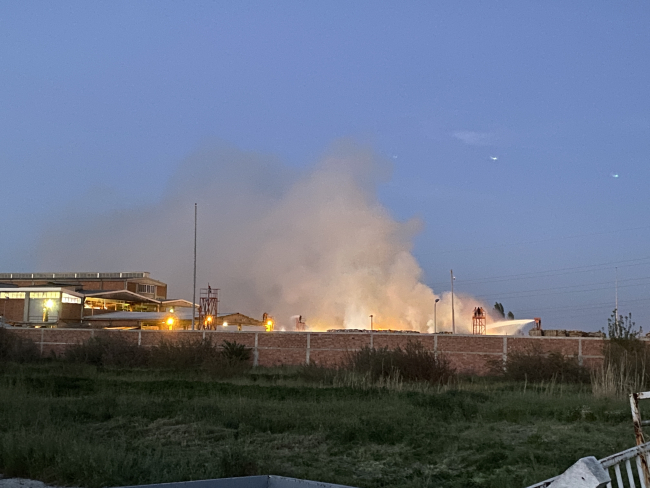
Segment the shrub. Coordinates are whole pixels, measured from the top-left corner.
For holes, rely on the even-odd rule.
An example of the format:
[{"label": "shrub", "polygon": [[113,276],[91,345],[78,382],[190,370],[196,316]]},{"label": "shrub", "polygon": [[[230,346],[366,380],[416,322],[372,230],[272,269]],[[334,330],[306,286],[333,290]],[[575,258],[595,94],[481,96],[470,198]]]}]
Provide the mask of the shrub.
[{"label": "shrub", "polygon": [[248,476],[253,476],[259,474],[259,470],[255,458],[248,453],[238,444],[236,443],[223,450],[218,460],[218,464],[221,476],[226,478]]},{"label": "shrub", "polygon": [[590,378],[589,370],[579,364],[577,357],[564,355],[558,352],[544,353],[537,343],[523,351],[509,353],[505,362],[500,359],[491,359],[488,364],[491,374],[503,377],[508,380],[537,382],[554,380],[562,382],[583,383],[589,382]]},{"label": "shrub", "polygon": [[134,367],[145,366],[149,361],[149,355],[147,350],[125,339],[126,338],[118,333],[107,332],[109,333],[101,333],[81,343],[68,347],[64,354],[65,360],[77,363],[83,363],[101,367],[111,366],[114,367]]},{"label": "shrub", "polygon": [[40,354],[38,348],[34,342],[12,333],[5,328],[0,328],[0,362],[30,362],[40,360]]},{"label": "shrub", "polygon": [[398,377],[405,381],[411,382],[444,383],[454,376],[455,372],[445,356],[426,349],[420,341],[409,341],[403,349],[399,347],[390,351],[387,347],[378,349],[367,347],[349,354],[345,368],[358,373],[369,375],[372,382]]},{"label": "shrub", "polygon": [[625,396],[630,393],[640,391],[650,386],[650,353],[646,345],[640,338],[642,334],[642,328],[637,328],[630,313],[626,316],[621,315],[617,317],[616,309],[608,320],[608,336],[609,340],[604,342],[603,349],[604,361],[602,367],[592,375],[592,392],[599,396]]},{"label": "shrub", "polygon": [[250,360],[252,353],[251,349],[242,344],[240,344],[235,341],[231,342],[224,339],[222,347],[221,355],[225,361],[229,364],[236,364],[246,362]]},{"label": "shrub", "polygon": [[148,365],[152,367],[178,370],[189,369],[209,369],[213,365],[220,362],[220,353],[209,338],[205,340],[192,341],[190,340],[168,341],[164,340],[150,349],[150,360]]},{"label": "shrub", "polygon": [[251,349],[236,342],[224,341],[221,350],[214,345],[210,339],[194,341],[188,340],[171,341],[165,340],[150,348],[145,348],[127,340],[123,335],[112,333],[101,333],[84,342],[70,347],[66,350],[64,357],[67,361],[94,365],[100,367],[148,367],[164,369],[183,370],[191,369],[207,371],[222,376],[230,376],[241,373],[247,368],[251,355]]},{"label": "shrub", "polygon": [[298,367],[297,376],[304,381],[312,383],[319,383],[325,385],[332,385],[337,374],[337,369],[319,365],[313,362]]}]

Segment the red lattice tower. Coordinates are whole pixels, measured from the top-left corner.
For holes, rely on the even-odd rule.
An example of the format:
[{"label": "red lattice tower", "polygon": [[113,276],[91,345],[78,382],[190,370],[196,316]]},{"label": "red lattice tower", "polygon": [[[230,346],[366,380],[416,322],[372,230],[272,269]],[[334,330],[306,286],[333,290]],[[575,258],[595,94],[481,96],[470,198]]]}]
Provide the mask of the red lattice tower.
[{"label": "red lattice tower", "polygon": [[218,305],[219,301],[218,296],[219,289],[212,289],[209,284],[208,287],[200,289],[199,308],[199,329],[216,329],[216,322],[218,311]]},{"label": "red lattice tower", "polygon": [[478,335],[486,335],[486,317],[485,310],[481,307],[475,307],[473,314],[473,334]]}]

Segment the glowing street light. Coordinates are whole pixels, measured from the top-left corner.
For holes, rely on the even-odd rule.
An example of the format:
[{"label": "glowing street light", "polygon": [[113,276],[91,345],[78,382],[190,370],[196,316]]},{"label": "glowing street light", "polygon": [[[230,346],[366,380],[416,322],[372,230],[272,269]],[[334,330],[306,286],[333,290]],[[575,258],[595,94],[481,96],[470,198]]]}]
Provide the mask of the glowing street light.
[{"label": "glowing street light", "polygon": [[43,308],[43,322],[49,322],[49,311],[53,309],[54,305],[54,304],[53,300],[49,299],[44,303]]}]

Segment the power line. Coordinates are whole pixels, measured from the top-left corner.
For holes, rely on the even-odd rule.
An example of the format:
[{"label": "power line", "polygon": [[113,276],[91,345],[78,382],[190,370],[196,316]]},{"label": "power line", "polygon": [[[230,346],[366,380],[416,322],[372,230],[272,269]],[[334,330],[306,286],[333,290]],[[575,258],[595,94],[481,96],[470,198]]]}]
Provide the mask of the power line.
[{"label": "power line", "polygon": [[[563,307],[541,308],[518,311],[518,315],[525,314],[532,314],[542,312],[551,312],[567,310],[576,311],[585,310],[608,309],[613,310],[613,305],[607,305],[595,304],[590,306],[578,307],[573,306]],[[648,298],[642,298],[623,301],[621,303],[624,305],[641,302],[646,302],[650,303],[650,297]]]},{"label": "power line", "polygon": [[[533,290],[523,290],[518,292],[485,294],[481,295],[474,295],[475,298],[484,299],[491,297],[500,299],[505,298],[522,298],[540,296],[545,296],[561,294],[580,293],[593,291],[610,290],[612,285],[608,282],[580,285],[573,285],[556,287],[552,287]],[[649,285],[650,283],[632,283],[625,285],[620,285],[617,287],[622,288],[645,285]],[[595,286],[597,285],[610,285],[604,287],[590,288],[574,290],[570,290],[570,288],[578,288],[588,286]],[[640,278],[625,280],[621,281],[638,281],[650,279],[650,277],[643,277],[645,278]],[[531,295],[523,295],[520,293],[534,293]],[[538,293],[541,292],[547,292],[547,291],[551,293]],[[557,290],[565,290],[563,291],[555,291]]]},{"label": "power line", "polygon": [[448,254],[456,252],[465,252],[488,249],[494,249],[510,247],[514,247],[538,243],[574,239],[585,237],[590,237],[603,235],[616,234],[623,232],[646,229],[650,228],[650,226],[639,226],[641,227],[636,227],[591,233],[566,236],[556,237],[526,241],[513,242],[505,244],[501,244],[471,248],[460,249],[456,249],[445,251],[437,251],[437,254]]},{"label": "power line", "polygon": [[[643,264],[650,264],[650,257],[644,257],[635,259],[611,262],[573,267],[559,268],[551,270],[534,272],[523,273],[480,278],[468,280],[456,280],[460,284],[472,284],[493,283],[526,279],[548,277],[558,276],[567,274],[571,274],[575,272],[585,272],[602,270],[617,264],[621,267],[627,267],[636,266]],[[431,285],[442,285],[444,282],[438,282]],[[646,263],[642,263],[642,261],[649,261]]]}]

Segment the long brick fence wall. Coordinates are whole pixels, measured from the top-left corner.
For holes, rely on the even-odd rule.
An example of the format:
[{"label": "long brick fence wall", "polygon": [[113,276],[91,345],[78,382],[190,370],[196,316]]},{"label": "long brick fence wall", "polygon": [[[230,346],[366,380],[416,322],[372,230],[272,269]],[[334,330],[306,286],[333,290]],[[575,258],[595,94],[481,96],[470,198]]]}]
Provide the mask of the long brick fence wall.
[{"label": "long brick fence wall", "polygon": [[602,351],[604,340],[600,338],[570,337],[475,336],[471,335],[384,333],[274,332],[270,333],[254,332],[123,330],[115,331],[84,329],[11,329],[13,333],[35,342],[43,355],[62,354],[69,345],[81,343],[99,334],[117,334],[142,347],[151,347],[163,341],[178,341],[211,338],[214,344],[221,344],[223,340],[235,341],[253,349],[254,365],[269,366],[314,363],[321,365],[335,365],[345,360],[347,353],[367,346],[376,348],[405,346],[409,340],[421,342],[427,349],[445,354],[455,368],[464,373],[485,374],[488,370],[487,361],[492,358],[505,358],[514,351],[524,351],[535,345],[543,353],[559,352],[568,356],[576,356],[581,364],[591,367],[601,364],[604,358]]}]

